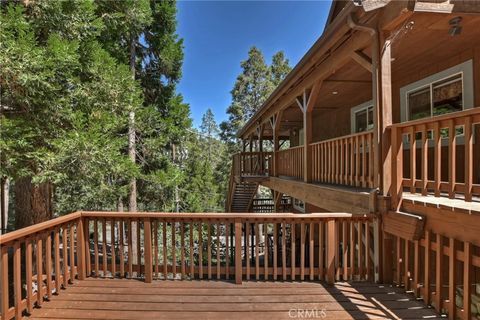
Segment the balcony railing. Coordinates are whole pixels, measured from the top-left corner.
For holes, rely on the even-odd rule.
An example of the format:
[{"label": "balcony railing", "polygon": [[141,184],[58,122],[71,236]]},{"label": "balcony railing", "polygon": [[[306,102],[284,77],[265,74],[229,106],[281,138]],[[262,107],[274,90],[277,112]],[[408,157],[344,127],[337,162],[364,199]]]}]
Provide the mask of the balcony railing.
[{"label": "balcony railing", "polygon": [[233,166],[235,175],[240,176],[267,176],[271,172],[272,166],[272,152],[242,152],[234,155],[233,158]]},{"label": "balcony railing", "polygon": [[[480,107],[469,110],[447,114],[431,118],[396,124],[391,126],[393,163],[392,174],[394,190],[392,196],[394,206],[399,204],[404,188],[408,188],[411,193],[432,194],[436,197],[462,198],[468,202],[472,201],[472,197],[480,197],[480,184],[475,183],[474,170],[478,170],[479,165],[474,163],[474,144],[478,143],[479,136],[475,136],[475,124],[480,124]],[[476,154],[477,162],[480,155]]]},{"label": "balcony railing", "polygon": [[373,187],[374,173],[373,167],[374,163],[373,144],[373,132],[369,131],[318,142],[310,144],[312,159],[311,163],[312,167],[312,178],[313,182],[328,183],[361,187]]},{"label": "balcony railing", "polygon": [[255,278],[267,281],[284,280],[326,280],[331,283],[336,279],[372,279],[373,269],[371,252],[374,248],[370,230],[372,218],[341,213],[299,215],[287,213],[281,214],[258,214],[206,213],[200,214],[168,213],[78,212],[0,236],[1,256],[0,282],[2,286],[1,311],[2,319],[20,319],[24,311],[30,313],[35,306],[39,307],[53,294],[60,294],[74,282],[90,277],[117,278],[138,278],[148,282],[158,279],[214,279],[233,280],[237,283]]},{"label": "balcony railing", "polygon": [[303,179],[304,171],[304,146],[298,146],[287,149],[278,151],[277,153],[278,163],[278,169],[277,174],[281,176],[285,176],[292,177],[299,179]]}]

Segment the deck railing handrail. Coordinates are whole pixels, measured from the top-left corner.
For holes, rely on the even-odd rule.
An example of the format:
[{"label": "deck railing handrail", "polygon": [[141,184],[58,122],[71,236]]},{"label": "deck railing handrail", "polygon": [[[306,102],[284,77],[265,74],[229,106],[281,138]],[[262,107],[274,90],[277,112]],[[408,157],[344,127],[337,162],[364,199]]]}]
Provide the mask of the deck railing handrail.
[{"label": "deck railing handrail", "polygon": [[[236,283],[253,278],[275,281],[279,278],[295,280],[314,279],[326,280],[331,283],[341,275],[345,280],[353,277],[372,280],[373,269],[370,252],[373,248],[370,229],[374,216],[354,215],[347,213],[319,213],[305,214],[283,213],[177,213],[155,212],[121,212],[83,211],[64,216],[36,225],[1,235],[0,280],[2,295],[0,302],[2,319],[21,318],[24,311],[31,313],[34,305],[41,306],[45,297],[49,298],[54,294],[62,294],[61,289],[87,277],[128,278],[140,278],[150,283],[153,279],[234,279]],[[343,239],[344,245],[340,245],[339,239]],[[136,237],[136,247],[133,241]]]},{"label": "deck railing handrail", "polygon": [[368,131],[364,131],[356,133],[345,135],[328,139],[318,141],[314,142],[311,143],[310,146],[317,145],[329,142],[336,141],[340,139],[342,139],[355,138],[355,137],[369,134],[373,134],[373,130],[366,130]]},{"label": "deck railing handrail", "polygon": [[[461,194],[465,201],[471,202],[473,195],[480,196],[480,184],[475,184],[474,173],[474,151],[473,147],[476,133],[475,126],[480,123],[480,108],[474,108],[458,112],[454,112],[438,116],[395,124],[389,127],[391,131],[392,141],[392,209],[397,210],[401,204],[401,200],[404,188],[409,187],[411,193],[419,193],[425,196],[430,193],[437,197],[445,196],[445,192],[452,199]],[[457,176],[458,167],[464,170],[464,182],[458,181]],[[457,167],[457,157],[463,152],[464,163]],[[463,151],[459,148],[457,142],[460,136],[463,141]],[[406,153],[409,157],[409,161],[404,163],[403,159]],[[460,135],[457,127],[463,127]],[[442,157],[442,153],[447,153],[449,157]],[[442,172],[442,168],[448,168],[448,172]],[[420,165],[420,169],[417,166],[417,159]],[[429,155],[429,149],[434,153]],[[441,179],[448,175],[448,179]]]}]

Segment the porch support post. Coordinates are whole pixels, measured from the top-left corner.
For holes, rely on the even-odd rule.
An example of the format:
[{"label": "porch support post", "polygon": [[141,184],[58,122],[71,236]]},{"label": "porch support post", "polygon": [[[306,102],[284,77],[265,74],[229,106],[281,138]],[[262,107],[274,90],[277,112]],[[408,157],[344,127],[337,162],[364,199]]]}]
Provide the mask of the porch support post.
[{"label": "porch support post", "polygon": [[385,40],[381,56],[380,75],[381,73],[381,98],[381,105],[380,119],[381,119],[379,131],[381,146],[381,163],[382,181],[380,181],[380,191],[383,196],[387,196],[390,192],[392,185],[392,159],[391,136],[391,132],[387,128],[393,123],[392,92],[392,82],[391,78],[392,74],[391,67],[391,40]]},{"label": "porch support post", "polygon": [[302,102],[297,97],[296,101],[300,108],[303,114],[303,123],[304,145],[304,172],[303,174],[304,178],[304,182],[308,183],[312,181],[312,161],[311,150],[310,145],[312,141],[312,120],[313,108],[318,98],[320,89],[321,88],[322,80],[315,82],[312,88],[310,93],[307,98],[306,90],[304,90],[303,95]]},{"label": "porch support post", "polygon": [[279,135],[281,119],[283,114],[283,111],[278,111],[280,112],[274,114],[270,119],[270,123],[272,128],[273,136],[273,149],[272,164],[273,168],[272,172],[272,176],[278,176],[278,153],[277,155],[279,148]]},{"label": "porch support post", "polygon": [[281,206],[281,201],[283,197],[283,193],[276,191],[274,191],[274,212],[279,212],[280,204]]},{"label": "porch support post", "polygon": [[263,134],[265,125],[262,123],[263,124],[259,124],[256,130],[257,131],[258,145],[258,150],[259,154],[256,158],[258,162],[258,167],[259,173],[261,176],[264,172],[265,167],[264,163],[263,154]]}]

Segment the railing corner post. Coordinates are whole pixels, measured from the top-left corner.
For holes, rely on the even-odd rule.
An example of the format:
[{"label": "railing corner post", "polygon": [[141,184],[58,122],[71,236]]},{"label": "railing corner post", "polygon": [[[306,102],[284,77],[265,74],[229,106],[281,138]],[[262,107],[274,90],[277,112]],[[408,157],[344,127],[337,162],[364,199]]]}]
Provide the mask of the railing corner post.
[{"label": "railing corner post", "polygon": [[334,284],[335,280],[336,264],[335,265],[337,251],[336,242],[336,222],[334,219],[330,219],[327,223],[327,265],[326,280],[328,284]]},{"label": "railing corner post", "polygon": [[[146,218],[144,221],[144,250],[145,258],[144,256],[145,272],[145,282],[147,283],[151,283],[153,278],[152,254],[152,242],[151,223],[150,218]],[[139,263],[140,265],[140,260]]]},{"label": "railing corner post", "polygon": [[242,265],[242,225],[241,221],[237,220],[235,222],[235,283],[238,284],[242,284],[242,278],[243,274]]}]

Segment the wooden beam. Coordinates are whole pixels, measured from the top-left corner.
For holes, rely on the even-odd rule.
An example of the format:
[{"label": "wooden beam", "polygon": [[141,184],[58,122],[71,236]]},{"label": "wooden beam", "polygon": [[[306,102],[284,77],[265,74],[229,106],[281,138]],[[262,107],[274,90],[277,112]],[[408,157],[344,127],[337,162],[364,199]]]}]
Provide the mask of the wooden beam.
[{"label": "wooden beam", "polygon": [[362,51],[358,50],[354,51],[353,51],[351,55],[352,59],[369,72],[372,72],[372,59]]}]

